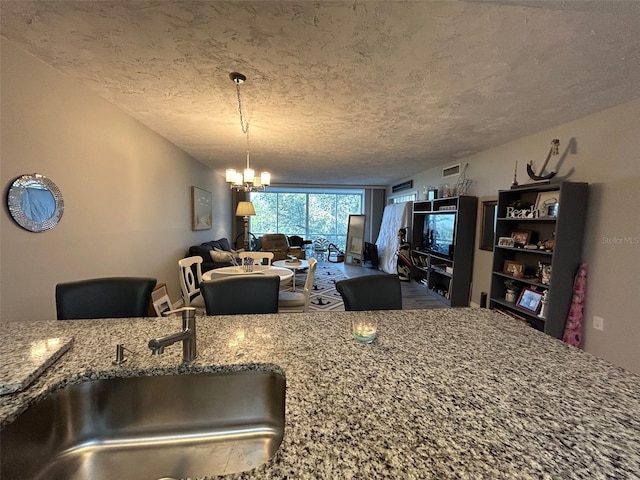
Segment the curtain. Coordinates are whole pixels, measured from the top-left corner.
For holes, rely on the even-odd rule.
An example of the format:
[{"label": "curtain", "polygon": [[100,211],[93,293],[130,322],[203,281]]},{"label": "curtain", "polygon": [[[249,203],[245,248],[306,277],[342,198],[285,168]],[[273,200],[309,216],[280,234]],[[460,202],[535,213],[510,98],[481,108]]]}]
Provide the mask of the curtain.
[{"label": "curtain", "polygon": [[398,232],[401,228],[411,227],[411,210],[412,202],[402,203],[387,205],[384,210],[380,230],[376,244],[378,252],[379,262],[379,269],[387,273],[393,274],[397,274],[397,253],[399,245]]}]

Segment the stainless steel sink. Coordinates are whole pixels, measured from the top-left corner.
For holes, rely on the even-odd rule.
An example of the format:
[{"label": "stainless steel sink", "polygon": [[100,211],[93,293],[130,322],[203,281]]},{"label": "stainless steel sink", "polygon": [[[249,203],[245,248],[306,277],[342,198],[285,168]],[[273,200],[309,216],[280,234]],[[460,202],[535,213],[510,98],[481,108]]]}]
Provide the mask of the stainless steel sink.
[{"label": "stainless steel sink", "polygon": [[192,478],[227,474],[249,470],[265,462],[272,457],[279,447],[284,435],[285,378],[275,372],[243,371],[228,373],[158,376],[96,380],[61,389],[30,408],[1,431],[1,479],[6,480],[77,480],[84,479],[155,480],[163,478]]}]

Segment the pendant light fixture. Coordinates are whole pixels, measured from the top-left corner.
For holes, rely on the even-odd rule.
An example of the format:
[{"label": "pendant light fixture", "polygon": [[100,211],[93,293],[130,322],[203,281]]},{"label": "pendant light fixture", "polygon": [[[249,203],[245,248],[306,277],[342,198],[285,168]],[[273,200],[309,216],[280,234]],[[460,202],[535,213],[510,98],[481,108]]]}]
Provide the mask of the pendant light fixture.
[{"label": "pendant light fixture", "polygon": [[238,171],[234,169],[226,169],[226,180],[230,185],[230,187],[240,191],[249,192],[259,190],[266,190],[266,187],[270,185],[271,177],[270,172],[263,172],[258,176],[255,175],[255,171],[250,166],[249,135],[249,123],[244,121],[240,91],[240,85],[246,81],[246,76],[237,72],[233,72],[228,75],[236,86],[237,97],[241,128],[246,137],[246,165],[243,171]]}]

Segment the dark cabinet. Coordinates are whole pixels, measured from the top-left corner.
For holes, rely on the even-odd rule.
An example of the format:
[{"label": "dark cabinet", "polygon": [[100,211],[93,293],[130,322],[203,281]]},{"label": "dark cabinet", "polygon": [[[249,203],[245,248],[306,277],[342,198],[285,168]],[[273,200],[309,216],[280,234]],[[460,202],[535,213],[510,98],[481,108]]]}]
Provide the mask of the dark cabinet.
[{"label": "dark cabinet", "polygon": [[[562,338],[572,296],[574,278],[581,261],[589,184],[576,182],[562,182],[557,184],[516,188],[499,192],[491,283],[490,308],[499,309],[556,338]],[[516,293],[507,295],[507,288],[514,286]]]},{"label": "dark cabinet", "polygon": [[412,246],[413,276],[426,287],[428,292],[453,307],[469,307],[472,277],[477,205],[477,198],[472,196],[461,196],[437,199],[429,201],[415,202],[413,208]]}]

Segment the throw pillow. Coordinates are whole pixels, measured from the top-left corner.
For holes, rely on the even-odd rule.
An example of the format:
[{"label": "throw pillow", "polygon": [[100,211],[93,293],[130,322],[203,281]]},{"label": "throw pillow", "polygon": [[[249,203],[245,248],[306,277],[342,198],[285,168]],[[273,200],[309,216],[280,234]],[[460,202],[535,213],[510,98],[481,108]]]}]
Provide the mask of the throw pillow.
[{"label": "throw pillow", "polygon": [[215,262],[233,262],[233,254],[230,252],[226,252],[216,248],[216,249],[210,251],[210,255],[212,260]]},{"label": "throw pillow", "polygon": [[219,245],[220,249],[224,250],[225,251],[231,251],[230,243],[229,243],[228,239],[224,237],[216,241]]}]

